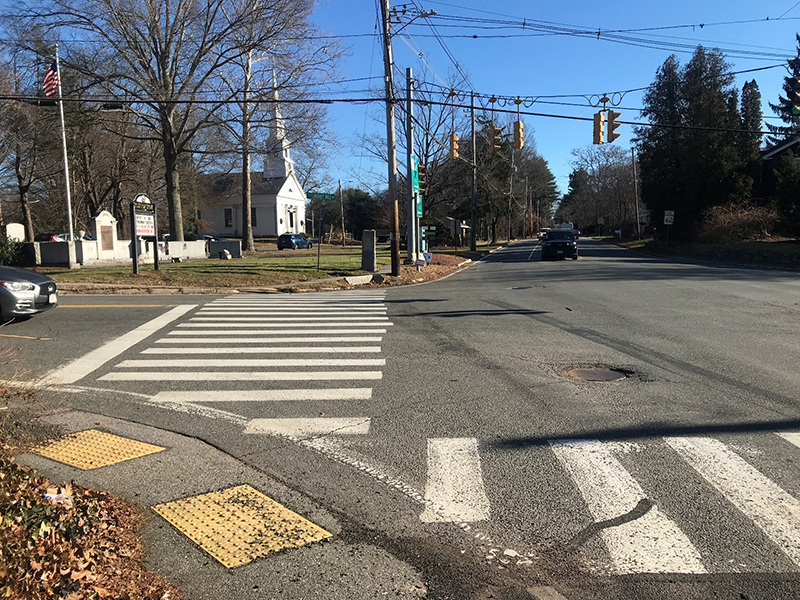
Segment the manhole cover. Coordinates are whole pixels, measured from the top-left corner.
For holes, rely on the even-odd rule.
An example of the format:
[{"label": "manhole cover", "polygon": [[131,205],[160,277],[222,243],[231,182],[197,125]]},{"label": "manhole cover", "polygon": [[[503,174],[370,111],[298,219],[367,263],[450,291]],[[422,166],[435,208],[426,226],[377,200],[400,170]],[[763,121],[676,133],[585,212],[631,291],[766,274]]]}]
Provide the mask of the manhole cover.
[{"label": "manhole cover", "polygon": [[626,374],[621,371],[605,368],[596,367],[592,368],[577,368],[567,371],[566,375],[571,378],[585,381],[606,382],[619,380],[625,378]]}]

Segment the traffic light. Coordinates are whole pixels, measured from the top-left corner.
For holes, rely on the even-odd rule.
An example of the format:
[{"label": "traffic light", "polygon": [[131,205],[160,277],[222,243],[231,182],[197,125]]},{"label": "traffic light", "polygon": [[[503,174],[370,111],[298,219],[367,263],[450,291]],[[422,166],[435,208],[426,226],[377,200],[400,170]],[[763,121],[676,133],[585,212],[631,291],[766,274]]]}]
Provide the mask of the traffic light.
[{"label": "traffic light", "polygon": [[619,127],[620,123],[616,122],[616,119],[620,117],[621,113],[613,110],[608,110],[607,142],[611,143],[617,138],[621,135],[614,130]]},{"label": "traffic light", "polygon": [[514,122],[514,149],[520,149],[524,147],[524,131],[523,122],[520,120]]},{"label": "traffic light", "polygon": [[796,78],[788,78],[788,84],[791,89],[788,93],[788,98],[791,105],[790,110],[793,115],[800,115],[800,79]]},{"label": "traffic light", "polygon": [[419,188],[420,194],[424,194],[426,191],[427,184],[426,169],[426,165],[422,164],[418,164],[418,168]]},{"label": "traffic light", "polygon": [[101,104],[100,109],[104,111],[121,111],[125,110],[125,105],[121,102],[106,102]]},{"label": "traffic light", "polygon": [[604,144],[604,132],[605,114],[601,111],[594,114],[594,119],[593,144]]},{"label": "traffic light", "polygon": [[459,156],[458,149],[459,151],[458,138],[458,134],[454,133],[450,135],[450,142],[449,159],[457,159]]},{"label": "traffic light", "polygon": [[500,149],[502,127],[494,127],[494,125],[490,125],[490,144],[489,149],[490,153],[493,153]]}]

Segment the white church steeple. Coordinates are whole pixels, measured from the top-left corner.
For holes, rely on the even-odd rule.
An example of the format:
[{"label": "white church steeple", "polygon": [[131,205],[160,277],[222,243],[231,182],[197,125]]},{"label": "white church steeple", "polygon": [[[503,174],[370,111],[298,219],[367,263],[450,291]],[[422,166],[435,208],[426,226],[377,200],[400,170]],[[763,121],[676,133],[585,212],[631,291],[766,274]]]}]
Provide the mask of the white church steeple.
[{"label": "white church steeple", "polygon": [[263,179],[274,179],[287,177],[294,171],[294,164],[290,157],[289,143],[285,136],[285,125],[278,102],[278,94],[276,77],[273,71],[273,87],[272,96],[274,100],[272,114],[272,126],[267,142],[267,154],[265,158],[263,175]]}]

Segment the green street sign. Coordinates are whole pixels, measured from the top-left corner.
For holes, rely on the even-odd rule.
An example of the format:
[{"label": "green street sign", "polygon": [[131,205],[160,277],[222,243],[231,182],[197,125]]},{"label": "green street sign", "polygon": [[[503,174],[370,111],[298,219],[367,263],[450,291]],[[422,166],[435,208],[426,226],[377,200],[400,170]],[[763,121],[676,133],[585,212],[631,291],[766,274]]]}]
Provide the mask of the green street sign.
[{"label": "green street sign", "polygon": [[306,194],[307,199],[312,200],[326,200],[331,201],[335,200],[335,194],[323,193],[317,193],[311,192]]},{"label": "green street sign", "polygon": [[418,195],[420,191],[419,180],[418,162],[417,158],[413,155],[411,155],[411,172],[412,188],[412,192]]}]

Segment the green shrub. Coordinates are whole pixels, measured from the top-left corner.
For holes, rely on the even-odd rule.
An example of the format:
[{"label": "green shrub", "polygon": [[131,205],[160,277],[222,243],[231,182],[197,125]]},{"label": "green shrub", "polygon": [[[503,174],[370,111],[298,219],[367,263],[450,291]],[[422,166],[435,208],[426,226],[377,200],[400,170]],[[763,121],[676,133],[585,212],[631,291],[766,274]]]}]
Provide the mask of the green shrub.
[{"label": "green shrub", "polygon": [[5,232],[0,229],[0,265],[17,265],[21,264],[23,243],[22,242],[9,238]]}]

